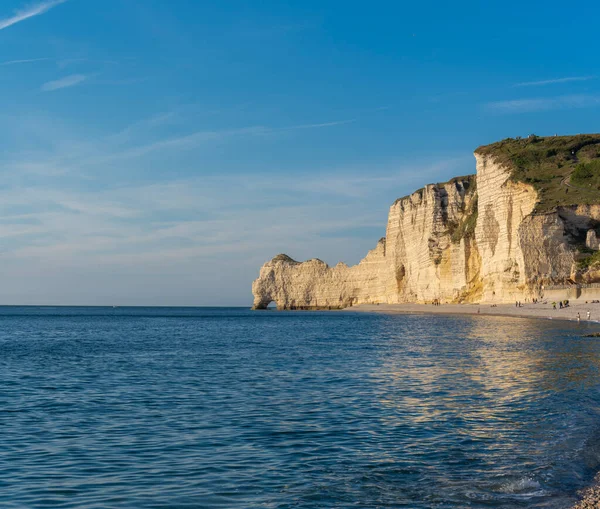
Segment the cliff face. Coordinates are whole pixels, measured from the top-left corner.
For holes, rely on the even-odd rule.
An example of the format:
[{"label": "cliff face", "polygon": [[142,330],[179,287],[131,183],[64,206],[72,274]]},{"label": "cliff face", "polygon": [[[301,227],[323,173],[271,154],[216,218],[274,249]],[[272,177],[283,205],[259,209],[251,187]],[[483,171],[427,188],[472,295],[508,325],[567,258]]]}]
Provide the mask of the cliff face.
[{"label": "cliff face", "polygon": [[299,263],[284,255],[279,255],[262,267],[258,279],[253,283],[254,308],[263,308],[274,301],[280,309],[335,309],[357,304],[385,302],[393,303],[440,298],[451,300],[459,298],[462,293],[467,293],[478,272],[480,263],[473,239],[465,238],[452,242],[451,234],[472,211],[475,198],[475,177],[470,176],[455,179],[445,184],[430,185],[394,203],[390,210],[385,238],[356,266],[350,267],[342,263],[332,267],[317,259]]},{"label": "cliff face", "polygon": [[388,302],[429,301],[434,299],[455,300],[471,291],[481,264],[473,236],[456,234],[469,220],[474,212],[476,197],[475,177],[470,176],[454,179],[446,184],[430,185],[393,204],[390,210],[386,233],[386,243],[385,262],[388,267],[388,278],[385,295],[377,302]]},{"label": "cliff face", "polygon": [[476,153],[477,175],[456,178],[447,183],[431,185],[395,202],[390,208],[385,238],[356,266],[350,267],[342,263],[332,267],[317,259],[300,263],[280,254],[261,268],[259,278],[253,283],[254,307],[261,310],[274,301],[279,309],[336,309],[364,303],[430,302],[436,298],[444,302],[509,302],[539,296],[544,286],[572,281],[593,282],[600,273],[597,268],[581,268],[578,264],[578,245],[597,246],[596,228],[600,225],[600,205],[557,206],[551,211],[535,212],[540,193],[531,185],[513,180],[512,169],[489,154]]}]

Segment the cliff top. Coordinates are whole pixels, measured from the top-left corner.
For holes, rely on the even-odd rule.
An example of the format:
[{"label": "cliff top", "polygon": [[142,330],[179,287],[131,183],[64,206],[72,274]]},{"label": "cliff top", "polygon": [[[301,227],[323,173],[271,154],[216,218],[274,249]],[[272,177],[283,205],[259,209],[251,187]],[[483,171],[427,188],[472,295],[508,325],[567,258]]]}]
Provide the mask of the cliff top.
[{"label": "cliff top", "polygon": [[274,257],[271,261],[274,262],[280,261],[285,262],[296,264],[300,263],[298,262],[287,255],[282,253]]},{"label": "cliff top", "polygon": [[282,253],[275,256],[270,262],[283,262],[288,263],[293,265],[297,265],[303,263],[307,263],[311,262],[321,264],[327,265],[325,262],[317,258],[313,258],[308,260],[304,262],[300,262],[283,253]]},{"label": "cliff top", "polygon": [[538,191],[539,201],[536,212],[546,212],[560,206],[600,203],[600,134],[579,134],[581,135],[542,137],[532,135],[526,138],[510,138],[476,149],[476,154],[493,156],[498,162],[511,168],[513,180],[530,184]]},{"label": "cliff top", "polygon": [[418,193],[422,195],[425,189],[431,186],[440,189],[452,184],[459,186],[463,186],[465,189],[469,189],[473,190],[476,183],[476,174],[470,174],[468,175],[454,177],[446,182],[428,184],[412,192],[411,194],[403,196],[395,200],[394,205],[400,202],[409,198],[413,195]]}]

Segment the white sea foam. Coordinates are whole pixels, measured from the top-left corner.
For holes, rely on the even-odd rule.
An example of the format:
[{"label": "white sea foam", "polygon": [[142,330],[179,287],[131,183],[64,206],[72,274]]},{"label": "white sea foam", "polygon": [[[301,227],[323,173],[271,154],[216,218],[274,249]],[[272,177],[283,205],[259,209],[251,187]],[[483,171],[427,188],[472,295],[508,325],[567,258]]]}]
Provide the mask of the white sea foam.
[{"label": "white sea foam", "polygon": [[528,498],[542,496],[546,494],[546,491],[544,490],[539,482],[529,477],[524,477],[524,478],[512,480],[502,485],[500,491],[504,493]]}]

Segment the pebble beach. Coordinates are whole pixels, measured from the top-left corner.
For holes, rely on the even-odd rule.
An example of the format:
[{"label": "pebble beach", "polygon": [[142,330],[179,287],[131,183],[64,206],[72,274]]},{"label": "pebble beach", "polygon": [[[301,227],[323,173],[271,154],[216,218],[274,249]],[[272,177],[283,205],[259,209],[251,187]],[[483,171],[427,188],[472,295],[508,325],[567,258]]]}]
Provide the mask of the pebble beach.
[{"label": "pebble beach", "polygon": [[[496,305],[486,304],[443,304],[439,305],[423,304],[366,304],[353,307],[348,309],[350,311],[413,314],[456,314],[498,316],[534,318],[553,320],[564,320],[577,321],[579,317],[580,322],[586,322],[600,324],[600,303],[573,302],[567,308],[561,309],[557,305],[557,309],[553,308],[552,302],[540,302],[536,304],[530,303],[522,303],[520,307],[513,304],[500,304]],[[587,317],[590,312],[589,320]]]}]

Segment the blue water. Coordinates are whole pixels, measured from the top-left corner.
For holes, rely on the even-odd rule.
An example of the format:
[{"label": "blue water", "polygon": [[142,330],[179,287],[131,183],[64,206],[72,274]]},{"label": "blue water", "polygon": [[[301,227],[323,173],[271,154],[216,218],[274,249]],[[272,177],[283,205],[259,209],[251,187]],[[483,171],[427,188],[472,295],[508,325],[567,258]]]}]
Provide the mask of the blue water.
[{"label": "blue water", "polygon": [[566,508],[600,468],[600,340],[580,337],[587,325],[495,317],[393,316],[344,312],[314,313],[195,308],[31,308],[0,307],[0,503],[1,507],[103,508],[315,508],[319,507],[492,508]]}]

